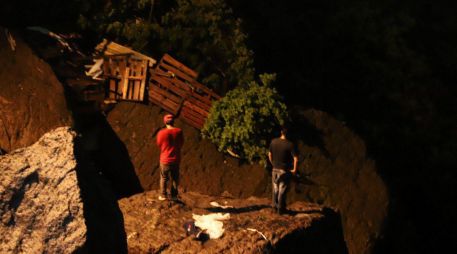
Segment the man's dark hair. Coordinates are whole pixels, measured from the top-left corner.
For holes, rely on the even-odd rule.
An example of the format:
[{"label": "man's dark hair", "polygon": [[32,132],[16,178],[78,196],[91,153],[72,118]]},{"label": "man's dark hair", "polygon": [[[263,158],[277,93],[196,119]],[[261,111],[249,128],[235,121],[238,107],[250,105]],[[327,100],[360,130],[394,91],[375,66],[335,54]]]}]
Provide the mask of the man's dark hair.
[{"label": "man's dark hair", "polygon": [[283,125],[280,127],[280,133],[283,135],[287,135],[288,130],[287,126]]}]

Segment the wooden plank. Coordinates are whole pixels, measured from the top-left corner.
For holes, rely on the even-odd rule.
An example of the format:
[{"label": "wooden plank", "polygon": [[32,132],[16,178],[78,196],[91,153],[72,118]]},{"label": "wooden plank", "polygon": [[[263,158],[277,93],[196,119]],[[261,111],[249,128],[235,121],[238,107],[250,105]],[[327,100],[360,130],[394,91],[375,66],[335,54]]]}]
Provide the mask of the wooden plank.
[{"label": "wooden plank", "polygon": [[208,111],[205,110],[187,101],[186,100],[183,104],[184,107],[187,107],[192,110],[205,117],[208,115]]},{"label": "wooden plank", "polygon": [[191,96],[188,97],[187,100],[188,101],[193,104],[194,104],[199,107],[209,112],[212,104],[208,103],[205,103],[195,98]]},{"label": "wooden plank", "polygon": [[178,104],[182,101],[182,98],[175,95],[171,93],[166,90],[156,87],[152,87],[154,88],[150,89],[150,93],[157,93],[163,96],[168,98]]},{"label": "wooden plank", "polygon": [[166,54],[162,57],[161,62],[167,62],[172,65],[175,66],[180,69],[187,73],[187,74],[195,79],[198,77],[198,73],[186,66],[182,63],[167,54]]},{"label": "wooden plank", "polygon": [[167,73],[162,71],[163,70],[157,70],[154,74],[154,76],[158,76],[159,77],[163,80],[166,80],[171,84],[175,86],[179,89],[183,91],[185,93],[187,93],[191,91],[191,89],[188,85],[177,79],[176,78],[168,77]]},{"label": "wooden plank", "polygon": [[155,81],[167,89],[173,92],[182,97],[186,97],[188,94],[188,92],[180,89],[176,89],[176,86],[167,79],[156,76],[152,78],[151,79]]},{"label": "wooden plank", "polygon": [[201,129],[203,126],[205,124],[198,121],[195,121],[190,118],[186,117],[188,116],[182,115],[183,120],[188,124],[198,129]]},{"label": "wooden plank", "polygon": [[141,81],[139,93],[140,93],[139,99],[140,101],[144,101],[145,88],[146,80],[146,75],[144,75],[143,79]]},{"label": "wooden plank", "polygon": [[171,65],[169,65],[165,63],[162,63],[157,67],[163,71],[168,72],[168,71],[173,73],[174,75],[183,79],[189,82],[191,82],[196,79],[191,76],[184,72],[183,72],[180,70]]},{"label": "wooden plank", "polygon": [[187,112],[185,111],[181,111],[181,115],[186,122],[197,128],[199,128],[203,127],[204,123],[204,120],[200,119],[201,118],[196,118],[191,115]]},{"label": "wooden plank", "polygon": [[115,99],[116,97],[116,80],[110,79],[109,80],[109,86],[108,97],[111,99]]},{"label": "wooden plank", "polygon": [[190,116],[195,119],[199,119],[202,120],[206,118],[208,116],[206,115],[202,115],[198,112],[195,111],[188,107],[183,107],[181,110],[182,113],[186,113],[185,114]]},{"label": "wooden plank", "polygon": [[134,80],[133,82],[134,88],[133,98],[134,100],[138,100],[140,99],[140,95],[139,93],[140,89],[141,81]]},{"label": "wooden plank", "polygon": [[140,59],[148,60],[148,64],[151,68],[157,61],[155,59],[133,50],[130,48],[105,39],[101,42],[101,43],[96,46],[96,51],[100,52],[106,55],[108,55],[131,54]]},{"label": "wooden plank", "polygon": [[[209,100],[214,99],[218,100],[219,98],[220,100],[220,96],[215,93],[210,89],[202,84],[194,80],[191,85],[195,87],[197,89],[193,90],[196,91],[198,93],[202,93],[201,96],[206,97],[208,97]],[[202,92],[198,92],[199,89]]]},{"label": "wooden plank", "polygon": [[150,93],[149,96],[149,100],[153,102],[164,109],[170,112],[175,114],[177,113],[179,109],[179,105],[169,100],[168,100],[161,95],[157,93]]},{"label": "wooden plank", "polygon": [[130,69],[128,66],[125,70],[124,76],[124,80],[122,82],[123,86],[122,95],[122,99],[126,99],[127,97],[128,85],[129,79],[127,78],[129,75]]},{"label": "wooden plank", "polygon": [[210,105],[212,104],[211,99],[210,101],[208,97],[201,96],[200,94],[199,94],[195,92],[193,92],[188,96],[194,98],[196,100],[200,101],[200,102],[205,104]]}]

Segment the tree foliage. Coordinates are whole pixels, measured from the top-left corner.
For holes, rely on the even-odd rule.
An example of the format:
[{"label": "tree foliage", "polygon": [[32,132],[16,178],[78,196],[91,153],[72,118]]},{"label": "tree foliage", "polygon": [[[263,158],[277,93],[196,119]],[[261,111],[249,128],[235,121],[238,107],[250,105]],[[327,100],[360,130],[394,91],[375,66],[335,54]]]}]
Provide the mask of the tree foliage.
[{"label": "tree foliage", "polygon": [[202,82],[216,88],[222,92],[234,87],[234,85],[248,83],[254,79],[253,56],[252,51],[247,48],[245,41],[247,36],[241,29],[241,20],[234,18],[232,10],[227,6],[223,0],[177,0],[177,6],[163,16],[158,30],[160,47],[162,51],[174,52],[180,58],[184,59],[192,66],[205,75]]},{"label": "tree foliage", "polygon": [[254,79],[253,53],[246,45],[247,35],[241,30],[241,20],[234,17],[232,10],[227,6],[223,0],[187,0],[165,1],[137,0],[120,0],[116,1],[102,1],[97,4],[81,1],[83,11],[78,23],[85,29],[93,29],[102,35],[131,46],[135,49],[150,54],[156,57],[160,57],[165,53],[169,53],[200,73],[200,81],[223,94],[236,85],[248,83]]},{"label": "tree foliage", "polygon": [[267,144],[275,128],[284,123],[287,117],[287,109],[281,98],[271,84],[276,78],[276,74],[265,74],[260,75],[261,83],[253,81],[246,87],[240,86],[228,92],[225,97],[214,103],[204,127],[202,131],[203,136],[209,139],[218,146],[219,151],[230,151],[251,162],[260,161],[264,159],[267,152]]}]

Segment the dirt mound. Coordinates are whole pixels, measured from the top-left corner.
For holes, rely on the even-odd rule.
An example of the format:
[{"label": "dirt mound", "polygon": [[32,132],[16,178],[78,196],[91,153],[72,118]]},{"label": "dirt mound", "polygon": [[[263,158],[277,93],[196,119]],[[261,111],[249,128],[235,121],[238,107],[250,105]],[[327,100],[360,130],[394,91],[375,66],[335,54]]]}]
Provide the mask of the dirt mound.
[{"label": "dirt mound", "polygon": [[24,43],[20,37],[14,34],[12,36],[15,42],[14,51],[6,37],[5,29],[0,27],[0,111],[0,150],[11,151],[18,148],[30,145],[37,141],[43,134],[57,127],[72,125],[71,115],[67,108],[62,85],[58,81],[49,65],[37,57],[28,46]]},{"label": "dirt mound", "polygon": [[73,141],[75,133],[63,127],[52,131],[43,136],[38,142],[27,148],[19,149],[0,157],[0,208],[1,219],[0,230],[2,237],[0,241],[0,253],[72,253],[83,248],[86,242],[87,230],[83,214],[83,205],[80,195],[76,171],[76,163],[73,153]]},{"label": "dirt mound", "polygon": [[[185,140],[182,157],[180,185],[184,191],[194,191],[211,195],[218,195],[225,192],[237,197],[248,197],[254,195],[262,195],[268,187],[268,174],[262,167],[242,164],[230,157],[225,156],[217,151],[214,145],[208,141],[201,138],[198,130],[185,124],[178,120],[176,125],[183,129]],[[113,130],[126,147],[133,166],[143,189],[148,190],[158,189],[159,179],[159,151],[155,143],[156,139],[152,136],[158,129],[163,127],[162,117],[164,113],[159,107],[125,102],[121,102],[108,114],[107,119]]]},{"label": "dirt mound", "polygon": [[[342,236],[341,223],[337,214],[332,210],[308,203],[298,202],[291,205],[289,214],[281,216],[273,212],[269,205],[269,199],[250,198],[246,199],[238,199],[214,197],[188,192],[181,195],[181,202],[157,201],[157,192],[151,191],[119,200],[120,207],[124,214],[126,231],[128,240],[129,252],[136,253],[292,253],[348,253]],[[223,221],[224,234],[218,239],[204,239],[198,242],[193,235],[187,235],[183,225],[190,220],[193,214],[201,215],[219,213],[226,216],[229,212],[229,218]],[[211,206],[209,202],[217,202],[231,207],[222,208]]]},{"label": "dirt mound", "polygon": [[305,110],[295,109],[292,116],[296,121],[296,125],[293,131],[296,135],[302,160],[299,166],[305,176],[301,184],[295,184],[289,193],[293,200],[303,199],[335,208],[341,213],[346,242],[350,253],[370,253],[376,241],[382,237],[382,227],[387,215],[389,200],[386,186],[377,172],[375,162],[367,156],[364,141],[342,123],[326,113],[318,110]]},{"label": "dirt mound", "polygon": [[[387,213],[388,199],[385,185],[377,174],[375,163],[367,157],[364,142],[340,122],[323,112],[315,110],[295,110],[293,114],[295,125],[292,131],[295,135],[293,138],[298,141],[300,155],[299,170],[303,176],[302,181],[291,186],[288,196],[288,203],[300,200],[310,201],[332,207],[341,212],[346,239],[350,253],[369,253],[374,243],[381,235],[382,225]],[[219,153],[213,144],[201,138],[198,130],[177,121],[177,126],[183,129],[185,140],[181,169],[180,185],[183,191],[193,191],[210,195],[226,195],[240,198],[252,196],[269,197],[271,192],[270,174],[262,166],[244,164],[236,159]],[[159,151],[155,144],[154,132],[163,126],[161,117],[165,114],[158,107],[125,102],[117,104],[107,117],[108,122],[125,147],[142,188],[148,190],[158,189],[159,177]]]}]

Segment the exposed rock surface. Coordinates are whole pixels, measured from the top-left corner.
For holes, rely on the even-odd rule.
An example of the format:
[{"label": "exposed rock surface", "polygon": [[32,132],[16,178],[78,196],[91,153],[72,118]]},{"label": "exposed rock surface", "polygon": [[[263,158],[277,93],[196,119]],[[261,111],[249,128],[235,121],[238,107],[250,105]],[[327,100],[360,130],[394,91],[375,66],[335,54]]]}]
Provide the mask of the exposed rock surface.
[{"label": "exposed rock surface", "polygon": [[83,205],[77,179],[75,158],[73,152],[73,145],[74,133],[70,131],[68,127],[60,127],[46,134],[30,147],[19,149],[0,157],[0,214],[2,222],[0,226],[0,253],[71,253],[81,249],[86,241],[86,227],[83,214]]},{"label": "exposed rock surface", "polygon": [[[150,191],[119,200],[119,204],[124,216],[129,252],[134,253],[347,253],[342,234],[341,223],[337,214],[333,211],[320,206],[302,202],[291,203],[289,214],[285,215],[279,215],[273,212],[269,205],[269,200],[264,198],[237,199],[207,196],[189,192],[181,194],[181,202],[158,201],[156,191]],[[196,240],[193,235],[187,236],[183,226],[185,222],[192,220],[192,214],[209,214],[214,212],[230,213],[230,218],[223,221],[225,231],[222,237],[218,239],[212,239],[201,242]],[[231,208],[224,209],[211,206],[212,200]]]},{"label": "exposed rock surface", "polygon": [[67,108],[63,88],[55,76],[53,71],[47,63],[37,57],[33,52],[22,40],[17,34],[12,35],[16,43],[15,51],[12,50],[5,35],[4,28],[0,28],[0,101],[0,148],[8,152],[18,148],[28,146],[36,142],[45,133],[57,127],[72,125],[71,115]]}]

